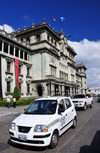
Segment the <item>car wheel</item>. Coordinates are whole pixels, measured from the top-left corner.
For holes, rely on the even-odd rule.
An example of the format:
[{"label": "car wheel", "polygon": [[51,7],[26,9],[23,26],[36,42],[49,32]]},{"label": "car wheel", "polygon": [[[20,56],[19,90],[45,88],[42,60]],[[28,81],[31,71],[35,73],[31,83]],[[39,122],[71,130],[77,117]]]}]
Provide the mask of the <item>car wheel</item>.
[{"label": "car wheel", "polygon": [[58,142],[58,139],[59,137],[57,132],[54,132],[51,138],[50,148],[52,148],[52,149],[56,147]]},{"label": "car wheel", "polygon": [[87,106],[85,102],[83,109],[86,110],[87,108]]},{"label": "car wheel", "polygon": [[75,128],[77,125],[77,118],[76,117],[73,119],[73,123],[72,128]]},{"label": "car wheel", "polygon": [[90,107],[92,108],[93,106],[93,102],[92,100]]}]

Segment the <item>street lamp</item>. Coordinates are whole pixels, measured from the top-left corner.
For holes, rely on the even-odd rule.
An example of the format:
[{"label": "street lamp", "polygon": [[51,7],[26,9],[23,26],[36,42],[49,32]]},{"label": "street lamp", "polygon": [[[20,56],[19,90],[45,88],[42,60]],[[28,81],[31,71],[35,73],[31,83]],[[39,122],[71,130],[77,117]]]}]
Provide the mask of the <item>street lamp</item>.
[{"label": "street lamp", "polygon": [[70,35],[67,35],[67,38],[71,37],[73,35],[68,34]]}]

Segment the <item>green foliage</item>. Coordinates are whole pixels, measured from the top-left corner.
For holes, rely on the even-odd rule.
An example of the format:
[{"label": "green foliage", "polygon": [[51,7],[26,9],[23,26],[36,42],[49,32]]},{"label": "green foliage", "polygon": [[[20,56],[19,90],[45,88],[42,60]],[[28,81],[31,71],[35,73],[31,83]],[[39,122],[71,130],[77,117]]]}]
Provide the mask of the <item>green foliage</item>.
[{"label": "green foliage", "polygon": [[[36,99],[33,97],[29,97],[31,98],[25,98],[27,99],[21,98],[23,99],[18,99],[16,102],[16,106],[20,106],[29,105]],[[7,108],[7,100],[6,99],[2,100],[0,98],[0,107],[5,107],[6,106]],[[13,107],[13,100],[11,98],[10,103],[10,107]]]},{"label": "green foliage", "polygon": [[19,90],[18,86],[15,86],[13,94],[13,97],[17,99],[17,100],[21,97],[20,88]]}]

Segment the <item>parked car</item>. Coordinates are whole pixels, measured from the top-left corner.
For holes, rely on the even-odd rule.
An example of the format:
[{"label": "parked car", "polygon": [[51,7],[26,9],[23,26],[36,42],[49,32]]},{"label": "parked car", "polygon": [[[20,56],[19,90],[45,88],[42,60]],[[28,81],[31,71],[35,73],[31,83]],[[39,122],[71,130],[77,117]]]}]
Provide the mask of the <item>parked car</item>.
[{"label": "parked car", "polygon": [[94,103],[93,102],[93,96],[92,98],[91,94],[86,94],[87,99],[88,103],[92,108],[93,106]]},{"label": "parked car", "polygon": [[93,97],[92,99],[91,95],[87,94],[89,95],[82,94],[78,94],[74,96],[72,100],[76,108],[84,108],[82,109],[86,110],[88,106],[93,107]]},{"label": "parked car", "polygon": [[97,94],[97,101],[99,104],[100,100],[100,94]]},{"label": "parked car", "polygon": [[68,97],[46,97],[48,98],[43,98],[35,100],[25,111],[23,114],[18,117],[13,121],[12,122],[11,127],[9,130],[10,138],[12,142],[25,145],[36,146],[46,146],[50,145],[51,148],[53,148],[57,146],[59,136],[61,136],[66,130],[72,126],[72,127],[76,127],[77,123],[77,117],[75,107],[70,98]]}]

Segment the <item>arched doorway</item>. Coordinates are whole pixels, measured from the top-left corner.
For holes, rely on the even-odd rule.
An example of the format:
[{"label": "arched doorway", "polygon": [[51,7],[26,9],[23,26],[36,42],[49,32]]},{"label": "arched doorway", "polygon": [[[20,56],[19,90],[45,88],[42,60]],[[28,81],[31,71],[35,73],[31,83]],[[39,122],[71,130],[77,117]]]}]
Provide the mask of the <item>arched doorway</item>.
[{"label": "arched doorway", "polygon": [[43,89],[41,85],[38,85],[37,88],[37,92],[39,96],[42,96],[43,94]]}]

